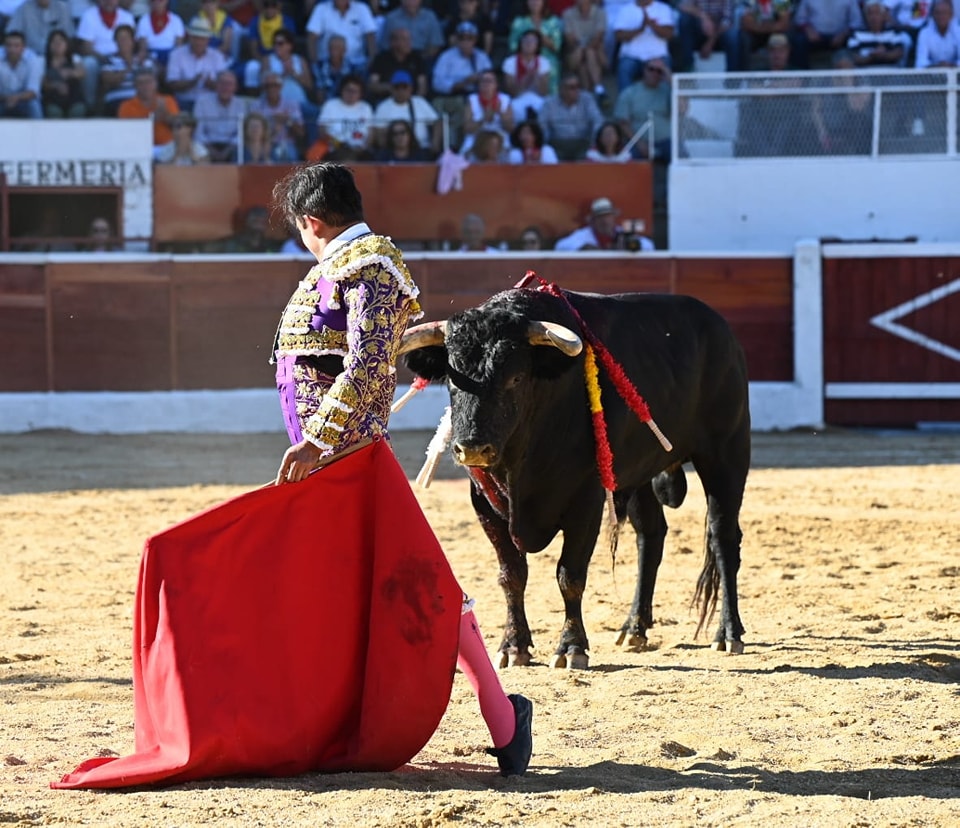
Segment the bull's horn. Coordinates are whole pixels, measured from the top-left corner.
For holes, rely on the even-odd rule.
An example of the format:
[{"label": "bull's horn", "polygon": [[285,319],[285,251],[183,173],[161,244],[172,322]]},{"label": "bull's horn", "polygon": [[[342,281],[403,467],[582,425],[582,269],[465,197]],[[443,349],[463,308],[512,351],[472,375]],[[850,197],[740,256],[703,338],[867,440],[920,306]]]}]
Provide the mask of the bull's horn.
[{"label": "bull's horn", "polygon": [[420,324],[407,329],[402,336],[398,355],[422,348],[432,346],[443,345],[445,341],[446,320]]},{"label": "bull's horn", "polygon": [[533,345],[546,345],[555,347],[566,355],[571,357],[576,356],[582,351],[583,345],[581,338],[571,330],[559,324],[537,320],[531,322],[528,328],[528,341]]}]

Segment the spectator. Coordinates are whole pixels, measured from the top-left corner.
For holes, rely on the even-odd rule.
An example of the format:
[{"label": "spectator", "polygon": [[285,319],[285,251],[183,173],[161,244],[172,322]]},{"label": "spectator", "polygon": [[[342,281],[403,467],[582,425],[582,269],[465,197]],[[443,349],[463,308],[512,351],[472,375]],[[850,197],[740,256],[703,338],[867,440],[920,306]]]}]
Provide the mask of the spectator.
[{"label": "spectator", "polygon": [[26,0],[12,15],[6,26],[6,30],[22,32],[25,38],[26,47],[38,55],[44,54],[49,45],[49,38],[52,32],[60,31],[68,38],[72,50],[75,28],[69,7],[63,0]]},{"label": "spectator", "polygon": [[91,222],[88,233],[88,237],[89,241],[83,246],[83,250],[90,252],[114,252],[117,248],[114,238],[114,232],[110,222],[107,218],[100,216],[96,216]]},{"label": "spectator", "polygon": [[615,121],[605,121],[597,131],[592,146],[586,151],[586,160],[597,162],[616,163],[622,163],[633,160],[629,150],[625,149],[626,139],[622,127]]},{"label": "spectator", "polygon": [[238,85],[236,76],[231,70],[224,70],[218,74],[215,84],[215,94],[203,95],[196,103],[193,113],[197,121],[197,139],[207,147],[212,163],[235,163],[238,158],[238,146],[241,124],[246,114],[247,104],[235,95]]},{"label": "spectator", "polygon": [[457,8],[448,18],[444,28],[445,43],[449,46],[455,46],[457,41],[457,28],[461,22],[470,22],[475,26],[478,32],[478,47],[487,54],[491,56],[494,42],[494,35],[493,24],[489,14],[485,9],[481,7],[480,0],[457,0]]},{"label": "spectator", "polygon": [[547,164],[555,164],[559,162],[553,147],[544,142],[543,130],[536,120],[520,122],[514,129],[511,134],[512,149],[508,152],[508,161],[512,164],[536,163]]},{"label": "spectator", "polygon": [[650,122],[652,126],[652,139],[654,143],[654,153],[650,147],[651,135],[649,131],[635,143],[633,153],[635,158],[651,159],[655,158],[670,160],[671,98],[671,72],[665,61],[659,58],[653,58],[644,64],[642,79],[622,90],[615,101],[614,118],[620,122],[627,133],[632,135]]},{"label": "spectator", "polygon": [[527,14],[515,17],[511,23],[508,39],[508,49],[511,54],[518,51],[521,39],[525,32],[532,29],[538,32],[541,38],[540,53],[549,61],[551,69],[548,92],[552,93],[556,91],[560,68],[560,52],[563,42],[563,24],[561,19],[552,14],[546,4],[546,0],[526,0]]},{"label": "spectator", "polygon": [[287,29],[279,29],[274,36],[272,53],[265,56],[260,69],[260,85],[268,72],[281,80],[281,98],[296,104],[301,110],[303,120],[314,123],[319,111],[312,99],[314,84],[312,71],[306,58],[294,52],[296,34]]},{"label": "spectator", "polygon": [[279,162],[292,162],[300,158],[299,146],[303,144],[306,134],[301,106],[291,100],[282,98],[283,85],[280,76],[274,72],[265,72],[262,77],[260,97],[250,105],[251,113],[259,114],[266,119],[268,126],[269,142],[272,148],[273,160]]},{"label": "spectator", "polygon": [[61,30],[53,30],[49,36],[45,51],[45,66],[41,89],[42,103],[45,117],[52,119],[73,118],[83,118],[87,113],[82,84],[84,69],[83,60],[73,50],[67,33]]},{"label": "spectator", "polygon": [[344,79],[350,75],[362,74],[362,69],[350,63],[347,57],[347,41],[342,35],[332,35],[327,39],[325,55],[316,66],[315,71],[317,101],[321,105],[337,95]]},{"label": "spectator", "polygon": [[278,160],[274,152],[274,147],[271,140],[271,130],[267,119],[261,114],[257,112],[249,112],[245,118],[243,124],[243,148],[241,160],[242,164],[273,164]]},{"label": "spectator", "polygon": [[98,5],[88,8],[80,18],[77,28],[78,47],[84,61],[84,98],[89,111],[93,111],[96,107],[101,68],[118,50],[114,34],[118,26],[125,25],[135,32],[136,22],[133,16],[123,8],[118,8],[118,0],[98,0]]},{"label": "spectator", "polygon": [[754,56],[759,49],[765,47],[770,36],[776,33],[787,35],[792,25],[792,0],[745,0],[740,20],[740,65],[743,70],[750,70]]},{"label": "spectator", "polygon": [[439,115],[429,102],[423,97],[413,94],[413,80],[410,74],[403,70],[397,70],[391,78],[391,96],[378,104],[374,113],[377,144],[382,147],[386,145],[385,132],[393,121],[400,120],[409,123],[414,134],[417,145],[427,151],[439,152],[441,139]]},{"label": "spectator", "polygon": [[505,163],[507,159],[504,148],[505,140],[502,132],[482,129],[476,133],[472,146],[461,154],[472,163]]},{"label": "spectator", "polygon": [[260,206],[252,206],[244,214],[242,227],[231,237],[222,243],[222,252],[231,253],[259,254],[277,252],[279,245],[268,236],[269,213],[266,207]]},{"label": "spectator", "polygon": [[476,91],[479,78],[481,73],[493,67],[488,54],[477,48],[478,29],[473,23],[465,22],[457,25],[457,44],[445,50],[439,55],[433,69],[432,83],[435,94],[461,97]]},{"label": "spectator", "polygon": [[22,32],[9,29],[4,34],[4,52],[0,60],[0,117],[38,119],[43,117],[40,94],[43,75],[43,60],[37,55],[26,48],[26,41]]},{"label": "spectator", "polygon": [[602,101],[606,95],[603,79],[609,64],[605,44],[605,35],[607,27],[607,16],[601,4],[592,0],[575,0],[574,4],[563,12],[562,18],[564,47],[566,56],[566,70],[576,74],[582,87],[593,92]]},{"label": "spectator", "polygon": [[726,71],[739,71],[741,67],[741,47],[733,0],[681,0],[678,8],[679,12],[678,35],[679,71],[688,72],[694,70],[694,54],[695,50],[703,60],[708,59],[718,45],[724,50]]},{"label": "spectator", "polygon": [[198,17],[193,19],[187,29],[187,43],[174,49],[169,58],[166,73],[166,86],[175,96],[180,106],[187,111],[192,110],[202,94],[213,92],[216,88],[216,80],[219,74],[228,68],[228,63],[222,52],[211,47],[212,30],[205,18]]},{"label": "spectator", "polygon": [[767,46],[767,56],[766,65],[761,68],[773,72],[791,71],[797,68],[791,57],[791,45],[788,36],[777,33],[768,37]]},{"label": "spectator", "polygon": [[541,53],[541,35],[536,30],[530,29],[522,35],[517,52],[508,56],[504,61],[502,67],[505,89],[512,99],[511,103],[515,120],[520,121],[534,117],[539,113],[550,87],[551,66],[548,60]]},{"label": "spectator", "polygon": [[555,149],[559,159],[563,161],[583,160],[593,138],[603,121],[603,116],[593,96],[581,89],[581,82],[576,74],[570,73],[562,78],[558,93],[547,97],[537,117],[544,130],[545,139]]},{"label": "spectator", "polygon": [[329,158],[341,160],[368,160],[371,156],[371,150],[373,142],[373,109],[363,98],[363,81],[358,75],[349,75],[343,81],[339,96],[329,100],[322,107],[318,119],[319,137],[327,141],[331,148]]},{"label": "spectator", "polygon": [[[274,37],[282,30],[292,33],[295,29],[295,24],[292,18],[281,12],[280,0],[262,0],[260,10],[250,22],[243,43],[246,48],[247,60],[244,66],[243,85],[246,90],[255,93],[259,88],[259,77],[262,64],[266,57],[273,54]],[[291,41],[291,53],[293,45]]]},{"label": "spectator", "polygon": [[122,119],[131,118],[153,118],[153,141],[155,154],[163,146],[173,141],[172,125],[174,118],[180,111],[174,96],[159,93],[157,78],[152,68],[139,68],[136,73],[134,81],[135,95],[127,100],[121,102],[117,111],[117,117]]},{"label": "spectator", "polygon": [[952,0],[934,0],[931,10],[930,20],[920,30],[917,38],[916,61],[916,68],[945,67],[955,67],[960,65],[960,27],[954,18],[954,9]]},{"label": "spectator", "polygon": [[829,61],[833,52],[845,46],[854,30],[863,28],[863,18],[858,0],[800,0],[795,17],[795,27],[791,33],[791,51],[796,65],[802,69],[809,69],[811,53],[825,54]]},{"label": "spectator", "polygon": [[[766,94],[761,96],[752,96],[742,101],[738,123],[737,156],[756,157],[802,156],[821,152],[808,96]],[[788,73],[794,68],[790,59],[791,48],[787,36],[777,33],[770,36],[767,47],[768,67],[771,72]],[[768,89],[782,88],[791,89],[802,85],[803,81],[797,72],[778,77],[757,79],[754,83]]]},{"label": "spectator", "polygon": [[134,31],[130,26],[120,25],[115,29],[114,36],[117,46],[117,52],[109,58],[101,70],[101,80],[102,114],[107,117],[115,117],[119,106],[122,102],[135,96],[135,75],[140,68],[155,69],[151,59],[137,52]]},{"label": "spectator", "polygon": [[173,140],[159,149],[155,154],[155,159],[158,163],[176,166],[188,166],[209,163],[209,154],[205,146],[195,139],[196,121],[193,116],[188,113],[181,113],[173,117],[171,124]]},{"label": "spectator", "polygon": [[617,219],[620,213],[609,198],[601,197],[592,202],[586,225],[559,239],[553,249],[566,251],[605,250],[653,250],[654,246],[651,240],[638,232],[632,227],[628,230],[617,225]]},{"label": "spectator", "polygon": [[306,27],[308,54],[312,64],[317,64],[319,56],[327,53],[327,42],[332,35],[341,35],[346,40],[346,58],[352,68],[352,72],[362,76],[366,74],[367,68],[376,53],[376,36],[377,26],[369,5],[361,0],[325,0],[314,5]]},{"label": "spectator", "polygon": [[388,48],[377,53],[370,66],[367,84],[368,94],[372,101],[379,102],[390,96],[392,89],[392,79],[397,71],[407,72],[413,79],[414,83],[413,95],[426,97],[428,93],[428,82],[425,64],[420,53],[413,49],[410,31],[400,26],[390,31]]},{"label": "spectator", "polygon": [[509,96],[499,90],[497,75],[493,69],[487,69],[480,73],[477,91],[468,95],[464,112],[464,141],[461,147],[461,154],[468,151],[476,133],[481,129],[500,132],[506,142],[515,122]]},{"label": "spectator", "polygon": [[[236,20],[229,16],[218,0],[201,0],[196,16],[192,19],[201,19],[205,21],[211,32],[209,47],[221,52],[231,68],[236,68],[239,61],[243,30]],[[177,8],[181,7],[178,2]]]},{"label": "spectator", "polygon": [[923,0],[890,0],[888,6],[895,29],[910,35],[912,47],[915,45],[920,29],[930,20],[933,3]]},{"label": "spectator", "polygon": [[488,54],[477,48],[478,29],[472,22],[461,22],[457,28],[457,44],[441,52],[433,67],[432,84],[435,95],[432,102],[439,114],[448,116],[449,132],[448,143],[455,147],[462,144],[466,115],[466,96],[475,92],[480,74],[493,68]]},{"label": "spectator", "polygon": [[397,119],[389,122],[384,132],[384,147],[377,152],[375,158],[380,163],[421,163],[433,161],[434,154],[422,147],[415,136],[409,120]]},{"label": "spectator", "polygon": [[497,248],[489,245],[485,242],[486,226],[482,217],[474,213],[469,213],[462,218],[461,225],[461,241],[458,252],[499,252]]},{"label": "spectator", "polygon": [[[862,91],[818,95],[811,100],[811,112],[821,151],[831,156],[870,155],[873,127],[873,94],[866,88]],[[853,55],[844,49],[834,53],[832,68],[837,70],[856,70],[856,65]],[[856,86],[864,84],[863,76],[854,71],[848,74],[831,76],[831,82],[836,86]]]},{"label": "spectator", "polygon": [[424,8],[421,0],[400,0],[399,6],[386,14],[381,29],[379,39],[380,48],[387,48],[390,42],[390,34],[397,29],[405,29],[410,32],[412,48],[421,55],[429,66],[445,45],[442,29],[436,14],[429,8]]},{"label": "spectator", "polygon": [[539,228],[534,225],[530,225],[522,230],[518,239],[517,246],[518,250],[529,251],[544,250],[544,240],[543,235]]},{"label": "spectator", "polygon": [[136,31],[138,49],[141,54],[148,54],[158,69],[158,76],[162,82],[164,78],[166,65],[172,50],[183,43],[185,38],[185,27],[182,18],[177,14],[170,11],[168,6],[169,0],[150,0],[150,11],[139,18]]},{"label": "spectator", "polygon": [[645,63],[655,58],[664,64],[669,64],[669,42],[674,35],[674,13],[671,7],[660,0],[636,0],[624,4],[614,22],[615,39],[620,45],[616,67],[618,92],[622,93],[637,77]]},{"label": "spectator", "polygon": [[890,23],[888,10],[883,0],[865,0],[863,4],[865,27],[854,30],[847,43],[847,48],[857,66],[863,68],[878,67],[905,66],[911,45],[910,36],[904,32],[897,31]]},{"label": "spectator", "polygon": [[554,246],[554,250],[567,251],[576,251],[614,249],[617,231],[617,221],[620,211],[615,207],[610,199],[601,197],[596,199],[592,202],[586,225],[559,239]]}]

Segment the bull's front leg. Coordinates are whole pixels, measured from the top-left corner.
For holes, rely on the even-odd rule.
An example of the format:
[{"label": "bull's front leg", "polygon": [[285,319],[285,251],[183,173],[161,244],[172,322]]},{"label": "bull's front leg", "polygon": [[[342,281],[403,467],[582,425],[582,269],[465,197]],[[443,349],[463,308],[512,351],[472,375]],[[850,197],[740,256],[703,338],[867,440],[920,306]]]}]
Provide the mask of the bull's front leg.
[{"label": "bull's front leg", "polygon": [[506,618],[503,631],[503,636],[499,649],[498,667],[529,666],[531,659],[532,638],[525,612],[524,595],[528,577],[528,567],[525,554],[521,552],[511,538],[507,521],[496,512],[476,485],[471,485],[471,499],[481,525],[496,551],[499,564],[498,582],[503,590],[506,602]]},{"label": "bull's front leg", "polygon": [[586,585],[587,573],[599,532],[603,509],[603,501],[599,500],[593,507],[585,506],[584,501],[578,503],[583,510],[572,524],[563,526],[564,539],[556,575],[559,588],[564,602],[565,618],[559,642],[551,662],[552,667],[575,669],[587,669],[589,665],[589,643],[582,617],[582,600]]}]

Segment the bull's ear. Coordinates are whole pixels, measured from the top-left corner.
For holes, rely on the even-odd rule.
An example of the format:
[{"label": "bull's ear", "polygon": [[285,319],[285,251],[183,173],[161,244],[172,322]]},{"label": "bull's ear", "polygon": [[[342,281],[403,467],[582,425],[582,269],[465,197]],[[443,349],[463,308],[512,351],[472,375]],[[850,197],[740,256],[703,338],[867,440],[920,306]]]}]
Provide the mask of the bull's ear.
[{"label": "bull's ear", "polygon": [[427,346],[407,352],[403,357],[405,363],[410,370],[418,376],[429,381],[443,380],[447,376],[448,362],[447,350],[445,346]]},{"label": "bull's ear", "polygon": [[531,351],[532,373],[535,378],[545,380],[554,380],[573,370],[582,371],[582,356],[567,356],[558,349],[549,347],[533,347]]}]

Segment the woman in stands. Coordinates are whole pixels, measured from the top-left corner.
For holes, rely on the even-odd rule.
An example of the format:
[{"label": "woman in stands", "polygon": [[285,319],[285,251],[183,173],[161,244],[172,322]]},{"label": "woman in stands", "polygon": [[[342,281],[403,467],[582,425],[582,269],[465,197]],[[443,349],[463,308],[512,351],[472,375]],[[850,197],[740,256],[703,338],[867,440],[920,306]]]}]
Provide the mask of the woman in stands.
[{"label": "woman in stands", "polygon": [[559,162],[553,147],[545,143],[543,130],[536,120],[519,123],[511,135],[512,148],[509,152],[508,159],[511,164],[555,164]]},{"label": "woman in stands", "polygon": [[58,29],[51,32],[47,40],[45,55],[45,71],[42,83],[42,99],[45,118],[85,118],[87,110],[84,100],[82,82],[85,71],[83,62],[79,55],[72,49],[70,39],[64,31]]},{"label": "woman in stands", "polygon": [[621,127],[615,121],[607,121],[602,124],[596,134],[593,146],[587,150],[586,159],[593,162],[623,163],[631,159],[630,152],[624,149],[626,141]]}]

